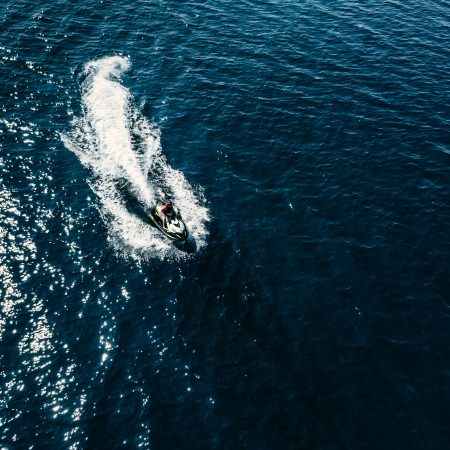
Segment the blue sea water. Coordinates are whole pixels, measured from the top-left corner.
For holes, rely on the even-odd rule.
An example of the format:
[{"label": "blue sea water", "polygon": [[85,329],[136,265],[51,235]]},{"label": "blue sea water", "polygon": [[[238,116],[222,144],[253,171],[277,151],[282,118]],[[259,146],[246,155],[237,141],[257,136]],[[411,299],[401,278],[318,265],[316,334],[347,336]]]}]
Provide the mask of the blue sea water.
[{"label": "blue sea water", "polygon": [[[450,135],[450,3],[446,0],[292,1],[114,1],[6,0],[0,6],[0,447],[7,449],[102,449],[125,448],[178,449],[393,449],[450,449],[450,238]],[[146,212],[163,191],[171,193],[191,232],[189,249],[176,247],[146,222]]]}]

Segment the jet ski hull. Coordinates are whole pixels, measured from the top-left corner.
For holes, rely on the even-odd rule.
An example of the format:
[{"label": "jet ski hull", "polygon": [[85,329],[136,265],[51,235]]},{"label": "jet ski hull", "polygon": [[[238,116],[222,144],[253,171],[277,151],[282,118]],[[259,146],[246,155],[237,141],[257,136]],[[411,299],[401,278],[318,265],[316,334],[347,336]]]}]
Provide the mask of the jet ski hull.
[{"label": "jet ski hull", "polygon": [[162,220],[157,213],[155,208],[150,212],[149,217],[153,224],[165,235],[172,240],[177,241],[186,241],[188,237],[188,232],[186,227],[183,222],[184,228],[181,232],[171,232],[165,228],[164,228]]}]

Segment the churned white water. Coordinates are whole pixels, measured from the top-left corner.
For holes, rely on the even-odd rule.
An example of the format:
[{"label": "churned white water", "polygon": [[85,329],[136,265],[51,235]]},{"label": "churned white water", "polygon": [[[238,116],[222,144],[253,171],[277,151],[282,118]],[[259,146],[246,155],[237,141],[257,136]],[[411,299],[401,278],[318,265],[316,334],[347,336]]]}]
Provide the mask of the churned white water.
[{"label": "churned white water", "polygon": [[[145,220],[146,213],[163,194],[170,196],[180,211],[198,250],[206,244],[208,211],[200,188],[194,189],[181,172],[171,167],[162,152],[159,129],[145,118],[135,105],[131,93],[121,82],[121,75],[131,67],[130,59],[120,56],[112,56],[89,62],[84,66],[84,80],[81,87],[82,116],[74,119],[74,129],[62,136],[64,144],[77,155],[81,163],[91,170],[92,175],[88,182],[98,199],[99,211],[108,231],[108,239],[117,252],[127,257],[140,258],[151,258],[182,257],[185,253],[176,248],[169,240]],[[142,215],[135,212],[142,211]]]}]

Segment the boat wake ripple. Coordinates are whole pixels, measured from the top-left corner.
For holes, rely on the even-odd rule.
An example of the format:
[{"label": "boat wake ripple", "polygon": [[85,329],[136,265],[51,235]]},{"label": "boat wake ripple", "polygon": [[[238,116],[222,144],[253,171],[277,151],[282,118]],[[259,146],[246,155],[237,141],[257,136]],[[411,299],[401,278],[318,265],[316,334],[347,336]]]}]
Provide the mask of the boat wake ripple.
[{"label": "boat wake ripple", "polygon": [[84,67],[84,79],[82,83],[82,115],[74,120],[73,129],[62,136],[65,146],[76,154],[83,165],[90,169],[92,175],[88,183],[98,198],[98,209],[108,231],[108,240],[119,254],[137,259],[183,257],[187,254],[178,249],[157,230],[149,224],[145,213],[154,205],[156,199],[164,194],[172,198],[179,209],[195,243],[195,248],[199,249],[206,245],[208,212],[201,188],[192,187],[183,174],[169,165],[161,150],[159,129],[147,120],[135,105],[131,93],[121,82],[121,75],[130,68],[130,59],[120,56],[112,56],[88,62]]}]

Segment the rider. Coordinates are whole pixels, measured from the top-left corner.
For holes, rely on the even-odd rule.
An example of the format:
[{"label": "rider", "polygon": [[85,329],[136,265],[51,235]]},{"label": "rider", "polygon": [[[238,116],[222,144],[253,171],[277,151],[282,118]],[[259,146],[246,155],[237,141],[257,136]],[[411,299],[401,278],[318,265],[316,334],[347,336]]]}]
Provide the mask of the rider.
[{"label": "rider", "polygon": [[174,212],[172,204],[170,202],[166,202],[161,209],[161,212],[163,216],[162,218],[163,220],[163,225],[166,229],[167,227],[167,218],[171,216],[173,213]]}]

